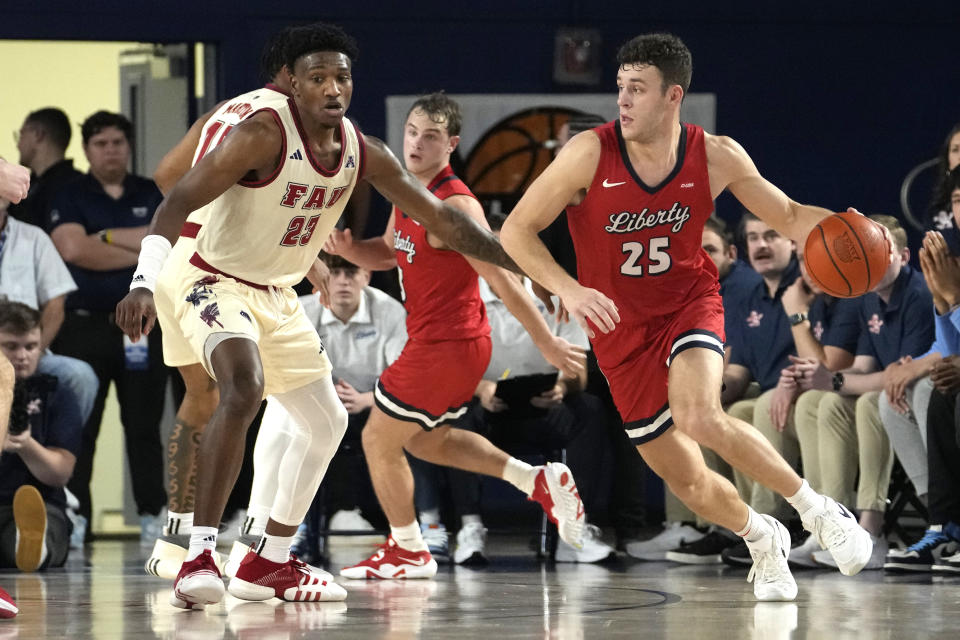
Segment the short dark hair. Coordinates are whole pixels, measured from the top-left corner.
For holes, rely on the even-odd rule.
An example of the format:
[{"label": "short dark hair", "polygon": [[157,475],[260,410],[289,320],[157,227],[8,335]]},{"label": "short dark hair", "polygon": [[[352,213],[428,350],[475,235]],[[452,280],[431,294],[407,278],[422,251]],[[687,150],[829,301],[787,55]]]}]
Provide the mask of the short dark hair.
[{"label": "short dark hair", "polygon": [[906,231],[900,223],[894,216],[883,214],[877,214],[873,215],[869,215],[868,218],[880,224],[888,229],[894,241],[895,249],[899,252],[908,247],[908,241]]},{"label": "short dark hair", "polygon": [[318,254],[321,261],[325,263],[330,270],[339,269],[358,269],[359,267],[345,258],[339,255],[331,254],[322,251]]},{"label": "short dark hair", "polygon": [[261,52],[259,69],[261,78],[264,82],[271,82],[286,64],[286,48],[289,37],[291,33],[296,27],[288,26],[281,30],[270,34],[267,39]]},{"label": "short dark hair", "polygon": [[359,51],[356,41],[338,26],[331,24],[319,22],[290,29],[284,55],[284,62],[292,73],[296,62],[302,56],[321,51],[332,51],[342,53],[348,57],[352,64],[357,58]]},{"label": "short dark hair", "polygon": [[132,122],[122,114],[109,112],[104,110],[100,110],[88,117],[81,125],[81,131],[83,143],[85,146],[92,137],[96,135],[106,128],[115,127],[121,130],[125,136],[128,142],[132,143],[133,133]]},{"label": "short dark hair", "polygon": [[47,107],[32,112],[25,118],[25,124],[29,124],[42,129],[48,135],[55,146],[63,152],[68,147],[72,136],[72,128],[68,117],[61,109],[54,107]]},{"label": "short dark hair", "polygon": [[741,217],[737,225],[736,236],[737,242],[746,246],[746,226],[749,221],[760,221],[760,218],[748,210],[744,208],[741,213]]},{"label": "short dark hair", "polygon": [[4,300],[0,302],[0,330],[19,336],[24,335],[35,329],[39,328],[41,323],[41,317],[40,312],[24,304],[7,300]]},{"label": "short dark hair", "polygon": [[621,68],[631,65],[648,65],[657,67],[662,75],[662,92],[666,93],[667,87],[678,84],[686,95],[690,85],[692,74],[692,57],[688,48],[677,36],[666,33],[654,33],[637,36],[620,47],[616,58]]},{"label": "short dark hair", "polygon": [[583,113],[571,115],[566,124],[568,125],[569,137],[572,137],[584,131],[592,129],[607,123],[605,119],[599,115]]},{"label": "short dark hair", "polygon": [[432,122],[444,125],[449,136],[459,136],[462,126],[462,116],[459,104],[442,91],[438,91],[421,96],[415,101],[408,111],[407,118],[414,110],[419,109],[428,115]]},{"label": "short dark hair", "polygon": [[723,244],[723,249],[725,250],[732,244],[733,239],[728,229],[726,222],[714,213],[709,216],[705,222],[705,229],[715,233],[721,240]]}]

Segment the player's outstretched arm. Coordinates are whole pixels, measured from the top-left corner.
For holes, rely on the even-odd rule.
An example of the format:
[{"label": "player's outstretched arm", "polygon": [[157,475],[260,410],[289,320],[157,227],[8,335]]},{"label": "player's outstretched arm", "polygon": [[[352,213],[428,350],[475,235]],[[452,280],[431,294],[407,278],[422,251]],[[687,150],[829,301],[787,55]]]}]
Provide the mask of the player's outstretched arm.
[{"label": "player's outstretched arm", "polygon": [[364,135],[367,152],[367,170],[364,177],[386,198],[411,217],[422,224],[449,248],[465,255],[514,271],[520,272],[516,264],[506,253],[494,235],[466,214],[438,199],[403,168],[392,153],[380,139]]},{"label": "player's outstretched arm", "polygon": [[594,338],[594,333],[588,321],[605,333],[613,330],[619,319],[615,304],[601,292],[580,286],[553,258],[537,234],[552,223],[568,204],[582,201],[590,185],[599,162],[600,144],[596,134],[588,131],[577,135],[566,144],[557,157],[527,190],[505,222],[501,231],[501,239],[508,252],[531,278],[559,296],[564,306],[589,336]]},{"label": "player's outstretched arm", "polygon": [[350,229],[333,229],[323,247],[326,252],[333,255],[339,255],[354,264],[371,271],[384,270],[390,270],[397,266],[393,235],[394,227],[394,216],[392,212],[384,233],[380,236],[359,240],[354,239]]},{"label": "player's outstretched arm", "polygon": [[714,199],[725,189],[729,190],[745,208],[756,215],[773,228],[802,246],[810,232],[822,219],[832,214],[828,209],[799,204],[788,197],[783,191],[761,176],[749,155],[737,142],[726,136],[706,135],[706,151],[711,187],[711,195]]}]

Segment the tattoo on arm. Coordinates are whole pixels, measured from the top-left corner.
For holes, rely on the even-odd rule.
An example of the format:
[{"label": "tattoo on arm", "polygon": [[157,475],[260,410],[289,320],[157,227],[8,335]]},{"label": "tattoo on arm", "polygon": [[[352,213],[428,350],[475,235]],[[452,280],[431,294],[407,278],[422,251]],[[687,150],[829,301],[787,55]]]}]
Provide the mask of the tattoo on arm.
[{"label": "tattoo on arm", "polygon": [[468,256],[481,260],[523,275],[524,273],[504,250],[498,239],[488,230],[479,225],[470,217],[465,215],[455,208],[444,203],[441,208],[438,220],[444,232],[442,237],[449,247]]}]

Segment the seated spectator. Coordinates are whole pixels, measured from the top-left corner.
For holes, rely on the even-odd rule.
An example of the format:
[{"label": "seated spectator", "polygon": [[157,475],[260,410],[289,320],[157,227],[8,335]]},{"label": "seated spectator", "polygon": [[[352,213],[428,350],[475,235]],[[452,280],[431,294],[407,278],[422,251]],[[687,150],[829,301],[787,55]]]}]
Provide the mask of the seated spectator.
[{"label": "seated spectator", "polygon": [[[920,254],[920,263],[935,304],[936,337],[928,358],[933,360],[926,369],[926,376],[915,386],[927,389],[921,398],[918,391],[906,394],[910,410],[904,414],[894,412],[881,398],[881,415],[898,457],[920,493],[915,475],[921,473],[923,492],[928,506],[929,528],[921,540],[905,549],[890,549],[883,567],[889,571],[933,571],[951,546],[956,549],[960,543],[960,452],[957,447],[955,421],[955,394],[960,391],[960,286],[960,264],[950,253],[943,236],[938,232],[931,231],[926,234]],[[943,562],[945,570],[960,571],[960,563]],[[953,211],[960,211],[960,188],[953,193],[959,199]]]},{"label": "seated spectator", "polygon": [[[332,514],[328,529],[358,531],[372,529],[369,519],[382,521],[383,517],[374,496],[362,451],[361,434],[373,403],[373,391],[380,373],[398,357],[407,339],[405,320],[406,314],[402,304],[381,291],[369,286],[370,272],[356,266],[339,256],[322,254],[323,260],[330,269],[329,288],[329,308],[320,306],[314,295],[303,297],[307,314],[315,324],[334,368],[332,374],[337,392],[349,415],[347,431],[323,481],[324,504],[315,503],[306,519],[307,523],[317,523],[317,509],[322,508]],[[301,557],[315,557],[316,549],[302,549]],[[317,532],[308,530],[308,540],[315,541]],[[268,412],[264,419],[270,419],[268,402]]]},{"label": "seated spectator", "polygon": [[[476,402],[454,426],[482,434],[498,446],[524,445],[544,452],[567,448],[566,462],[577,479],[579,492],[588,518],[602,499],[600,494],[602,463],[608,447],[603,425],[604,407],[597,397],[585,392],[587,374],[585,370],[576,378],[566,378],[544,359],[525,330],[481,277],[480,290],[491,328],[492,354],[487,369],[476,390]],[[456,564],[484,564],[486,531],[481,520],[480,475],[454,469],[445,469],[411,457],[411,466],[415,473],[416,502],[425,541],[434,543],[431,556],[450,557],[439,545],[446,546],[446,532],[439,523],[439,507],[435,491],[425,495],[424,488],[436,486],[436,478],[431,476],[437,469],[447,472],[456,513],[462,518],[453,559]],[[510,405],[497,395],[497,382],[537,374],[557,375],[552,387],[529,399],[529,405]],[[557,562],[598,562],[614,554],[614,549],[601,541],[597,527],[588,524],[580,551],[559,540],[556,556]],[[528,279],[526,289],[553,333],[576,345],[587,348],[588,340],[582,329],[574,322],[559,323],[534,294]],[[503,218],[491,215],[491,227],[497,232]]]},{"label": "seated spectator", "polygon": [[941,231],[953,255],[960,255],[960,224],[951,210],[951,194],[960,170],[960,123],[956,123],[948,132],[937,155],[938,162],[935,166],[935,181],[931,198],[924,221],[928,229]]},{"label": "seated spectator", "polygon": [[163,197],[152,180],[129,174],[133,125],[122,115],[99,111],[87,118],[81,126],[84,152],[90,164],[90,172],[64,185],[54,197],[50,214],[51,238],[69,268],[78,288],[65,299],[66,317],[53,346],[54,352],[87,361],[93,368],[100,382],[93,410],[85,424],[82,444],[69,490],[79,498],[81,516],[89,523],[92,510],[90,491],[94,453],[105,401],[112,380],[116,386],[135,503],[141,518],[141,542],[151,545],[160,536],[166,499],[160,428],[168,371],[163,362],[159,326],[135,343],[128,341],[113,320],[116,306],[128,291],[138,257],[139,247],[153,213]]},{"label": "seated spectator", "polygon": [[65,158],[65,153],[72,137],[71,124],[66,114],[58,108],[48,107],[31,112],[24,121],[16,137],[20,164],[31,170],[31,186],[26,199],[10,208],[10,215],[26,223],[39,227],[45,231],[50,230],[48,216],[53,196],[63,185],[81,175],[73,166],[73,161]]},{"label": "seated spectator", "polygon": [[[823,493],[836,500],[847,502],[855,490],[860,525],[874,537],[873,554],[865,569],[882,568],[888,545],[882,534],[883,519],[894,454],[880,419],[878,400],[890,368],[906,357],[916,358],[927,352],[934,338],[934,323],[930,311],[933,301],[921,274],[910,267],[906,233],[894,217],[879,215],[870,218],[889,229],[896,250],[891,264],[875,290],[859,298],[860,334],[853,366],[838,372],[831,372],[824,363],[808,359],[796,359],[794,369],[798,386],[807,393],[811,389],[825,392],[815,401],[816,411],[797,411],[795,417],[798,437],[805,452],[817,451],[819,455],[808,463],[819,466]],[[828,552],[813,552],[813,558],[822,565],[836,566]],[[798,406],[806,402],[805,393],[798,399]]]},{"label": "seated spectator", "polygon": [[0,236],[4,237],[3,248],[0,252],[0,298],[25,304],[41,313],[41,356],[38,373],[56,376],[61,384],[68,386],[76,397],[83,419],[88,418],[93,407],[99,383],[93,369],[83,360],[53,354],[48,348],[60,329],[64,319],[64,306],[66,295],[76,290],[74,281],[50,238],[39,228],[8,216],[8,201],[0,196]]},{"label": "seated spectator", "polygon": [[[717,267],[722,301],[725,313],[725,333],[729,337],[731,333],[730,323],[735,316],[734,310],[738,299],[763,281],[761,276],[749,265],[738,258],[738,250],[725,222],[714,214],[707,219],[704,227],[701,246]],[[667,552],[677,549],[683,544],[690,544],[704,537],[703,529],[709,525],[700,519],[665,487],[664,491],[666,520],[662,531],[649,540],[632,543],[626,547],[627,553],[634,558],[651,561],[665,560]],[[734,481],[732,468],[709,449],[701,448],[708,467]],[[728,337],[724,355],[725,363],[729,362],[730,349]],[[755,395],[746,391],[745,395]]]},{"label": "seated spectator", "polygon": [[[937,322],[937,337],[929,352],[916,359],[907,357],[889,367],[885,374],[885,389],[879,401],[881,419],[891,441],[894,451],[911,481],[920,499],[925,502],[928,489],[927,458],[925,439],[925,430],[927,406],[933,385],[929,377],[931,370],[942,358],[951,354],[940,335],[941,323]],[[928,273],[925,269],[924,274],[932,295],[937,316],[946,315],[953,303],[945,299],[940,289],[947,295],[952,295],[953,284],[947,281],[938,284],[936,280],[940,270]],[[945,234],[929,235],[924,240],[928,262],[931,258],[937,265],[949,265],[951,258]],[[948,182],[954,186],[950,191],[951,196],[956,202],[952,206],[952,216],[960,219],[960,169]]]},{"label": "seated spectator", "polygon": [[55,377],[37,373],[41,340],[40,313],[22,304],[13,302],[0,302],[0,349],[15,367],[16,383],[8,433],[3,442],[3,455],[0,459],[0,567],[14,567],[27,572],[64,565],[69,549],[70,523],[66,514],[66,499],[63,489],[73,471],[80,442],[82,423],[76,402],[68,388],[60,385]]}]

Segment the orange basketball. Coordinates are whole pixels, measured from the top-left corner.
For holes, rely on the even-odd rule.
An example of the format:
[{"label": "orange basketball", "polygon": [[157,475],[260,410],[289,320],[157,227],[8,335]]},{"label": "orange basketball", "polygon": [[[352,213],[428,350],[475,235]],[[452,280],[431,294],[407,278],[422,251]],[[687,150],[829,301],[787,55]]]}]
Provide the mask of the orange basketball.
[{"label": "orange basketball", "polygon": [[824,292],[835,297],[850,298],[862,295],[874,288],[881,280],[889,263],[889,246],[882,227],[877,223],[860,214],[849,212],[842,212],[824,219],[812,230],[806,241],[803,257],[808,275]]}]

